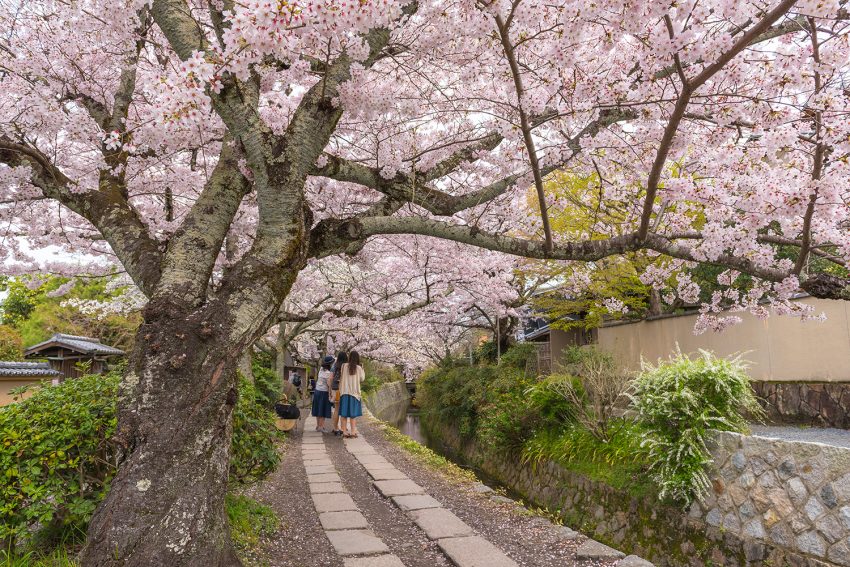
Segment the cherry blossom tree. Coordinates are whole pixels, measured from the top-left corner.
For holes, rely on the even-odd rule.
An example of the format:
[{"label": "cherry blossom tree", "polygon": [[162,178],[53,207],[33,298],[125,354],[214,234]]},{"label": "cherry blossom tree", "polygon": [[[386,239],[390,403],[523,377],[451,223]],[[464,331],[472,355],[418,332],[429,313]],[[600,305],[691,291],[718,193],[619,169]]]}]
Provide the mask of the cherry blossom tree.
[{"label": "cherry blossom tree", "polygon": [[[298,302],[299,274],[320,260],[367,253],[372,240],[417,235],[527,258],[582,263],[641,249],[680,262],[709,262],[759,278],[762,292],[783,303],[800,286],[819,297],[846,298],[848,281],[838,276],[810,275],[805,268],[813,254],[844,267],[848,254],[848,16],[842,0],[549,0],[303,0],[272,2],[261,0],[0,0],[0,259],[18,267],[65,273],[85,268],[34,254],[44,248],[98,259],[91,269],[118,263],[148,299],[120,397],[116,441],[122,450],[120,471],[91,522],[82,560],[85,565],[236,565],[223,510],[237,358]],[[602,199],[627,204],[616,234],[562,239],[551,231],[543,180],[556,169],[598,178]],[[526,188],[533,187],[539,215],[530,217],[524,204]],[[775,242],[797,249],[796,261],[776,257]],[[448,261],[459,265],[477,258],[466,250]],[[664,264],[644,281],[666,279]]]}]

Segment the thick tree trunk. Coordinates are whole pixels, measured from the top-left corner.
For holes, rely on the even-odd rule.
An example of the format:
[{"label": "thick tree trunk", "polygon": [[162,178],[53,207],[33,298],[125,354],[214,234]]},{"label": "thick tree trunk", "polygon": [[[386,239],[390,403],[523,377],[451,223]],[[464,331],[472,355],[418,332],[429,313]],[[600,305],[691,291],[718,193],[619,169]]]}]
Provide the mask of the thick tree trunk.
[{"label": "thick tree trunk", "polygon": [[232,548],[224,505],[227,483],[231,434],[231,412],[236,401],[235,366],[242,348],[229,342],[226,322],[203,311],[188,313],[173,305],[154,305],[153,301],[147,309],[119,396],[119,417],[116,441],[124,452],[117,476],[107,497],[97,510],[90,524],[87,543],[81,556],[84,566],[180,566],[217,567],[241,565]]}]

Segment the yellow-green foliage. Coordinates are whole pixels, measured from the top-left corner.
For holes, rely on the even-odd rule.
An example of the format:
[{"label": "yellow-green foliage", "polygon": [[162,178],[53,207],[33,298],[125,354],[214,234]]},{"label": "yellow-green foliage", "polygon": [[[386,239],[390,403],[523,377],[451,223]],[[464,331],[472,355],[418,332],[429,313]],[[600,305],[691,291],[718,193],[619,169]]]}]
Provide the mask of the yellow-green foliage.
[{"label": "yellow-green foliage", "polygon": [[22,350],[23,344],[21,335],[12,327],[8,325],[0,325],[0,361],[11,361],[22,360],[23,354]]}]

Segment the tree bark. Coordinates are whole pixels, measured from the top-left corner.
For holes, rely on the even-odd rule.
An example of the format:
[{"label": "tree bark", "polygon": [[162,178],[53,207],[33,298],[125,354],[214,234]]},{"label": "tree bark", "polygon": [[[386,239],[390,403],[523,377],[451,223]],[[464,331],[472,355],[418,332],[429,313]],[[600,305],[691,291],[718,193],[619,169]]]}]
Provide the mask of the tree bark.
[{"label": "tree bark", "polygon": [[224,504],[228,476],[232,410],[237,398],[235,366],[243,347],[229,341],[225,318],[203,310],[188,312],[175,305],[152,302],[147,308],[119,395],[116,440],[123,452],[121,464],[108,495],[98,508],[89,526],[88,539],[82,554],[82,564],[87,566],[183,566],[224,567],[241,565],[232,547]]}]

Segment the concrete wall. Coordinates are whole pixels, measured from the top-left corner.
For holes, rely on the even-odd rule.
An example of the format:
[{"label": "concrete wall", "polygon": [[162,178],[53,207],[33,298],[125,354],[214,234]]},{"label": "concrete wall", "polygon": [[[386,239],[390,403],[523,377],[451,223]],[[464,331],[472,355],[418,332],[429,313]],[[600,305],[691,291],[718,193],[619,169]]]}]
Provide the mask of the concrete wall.
[{"label": "concrete wall", "polygon": [[[44,378],[36,377],[34,378],[0,378],[0,406],[4,406],[12,403],[15,401],[11,393],[11,390],[24,386],[37,384]],[[30,393],[25,393],[23,398],[29,397]]]},{"label": "concrete wall", "polygon": [[394,423],[398,421],[399,417],[404,415],[410,402],[410,395],[404,382],[394,382],[383,385],[377,390],[368,394],[363,395],[363,403],[375,417],[383,421]]},{"label": "concrete wall", "polygon": [[668,317],[634,323],[609,326],[598,330],[598,342],[600,347],[613,353],[622,364],[632,370],[639,370],[641,356],[648,361],[655,362],[660,358],[666,358],[675,350],[677,342],[683,352],[692,353],[699,349],[711,350],[720,357],[744,352],[744,358],[752,363],[750,374],[754,380],[772,381],[850,382],[850,302],[806,298],[801,302],[815,306],[815,313],[826,313],[826,322],[802,322],[796,317],[772,316],[765,320],[760,320],[747,313],[734,313],[742,318],[743,322],[719,333],[709,331],[701,335],[694,335],[693,330],[697,315]]}]

